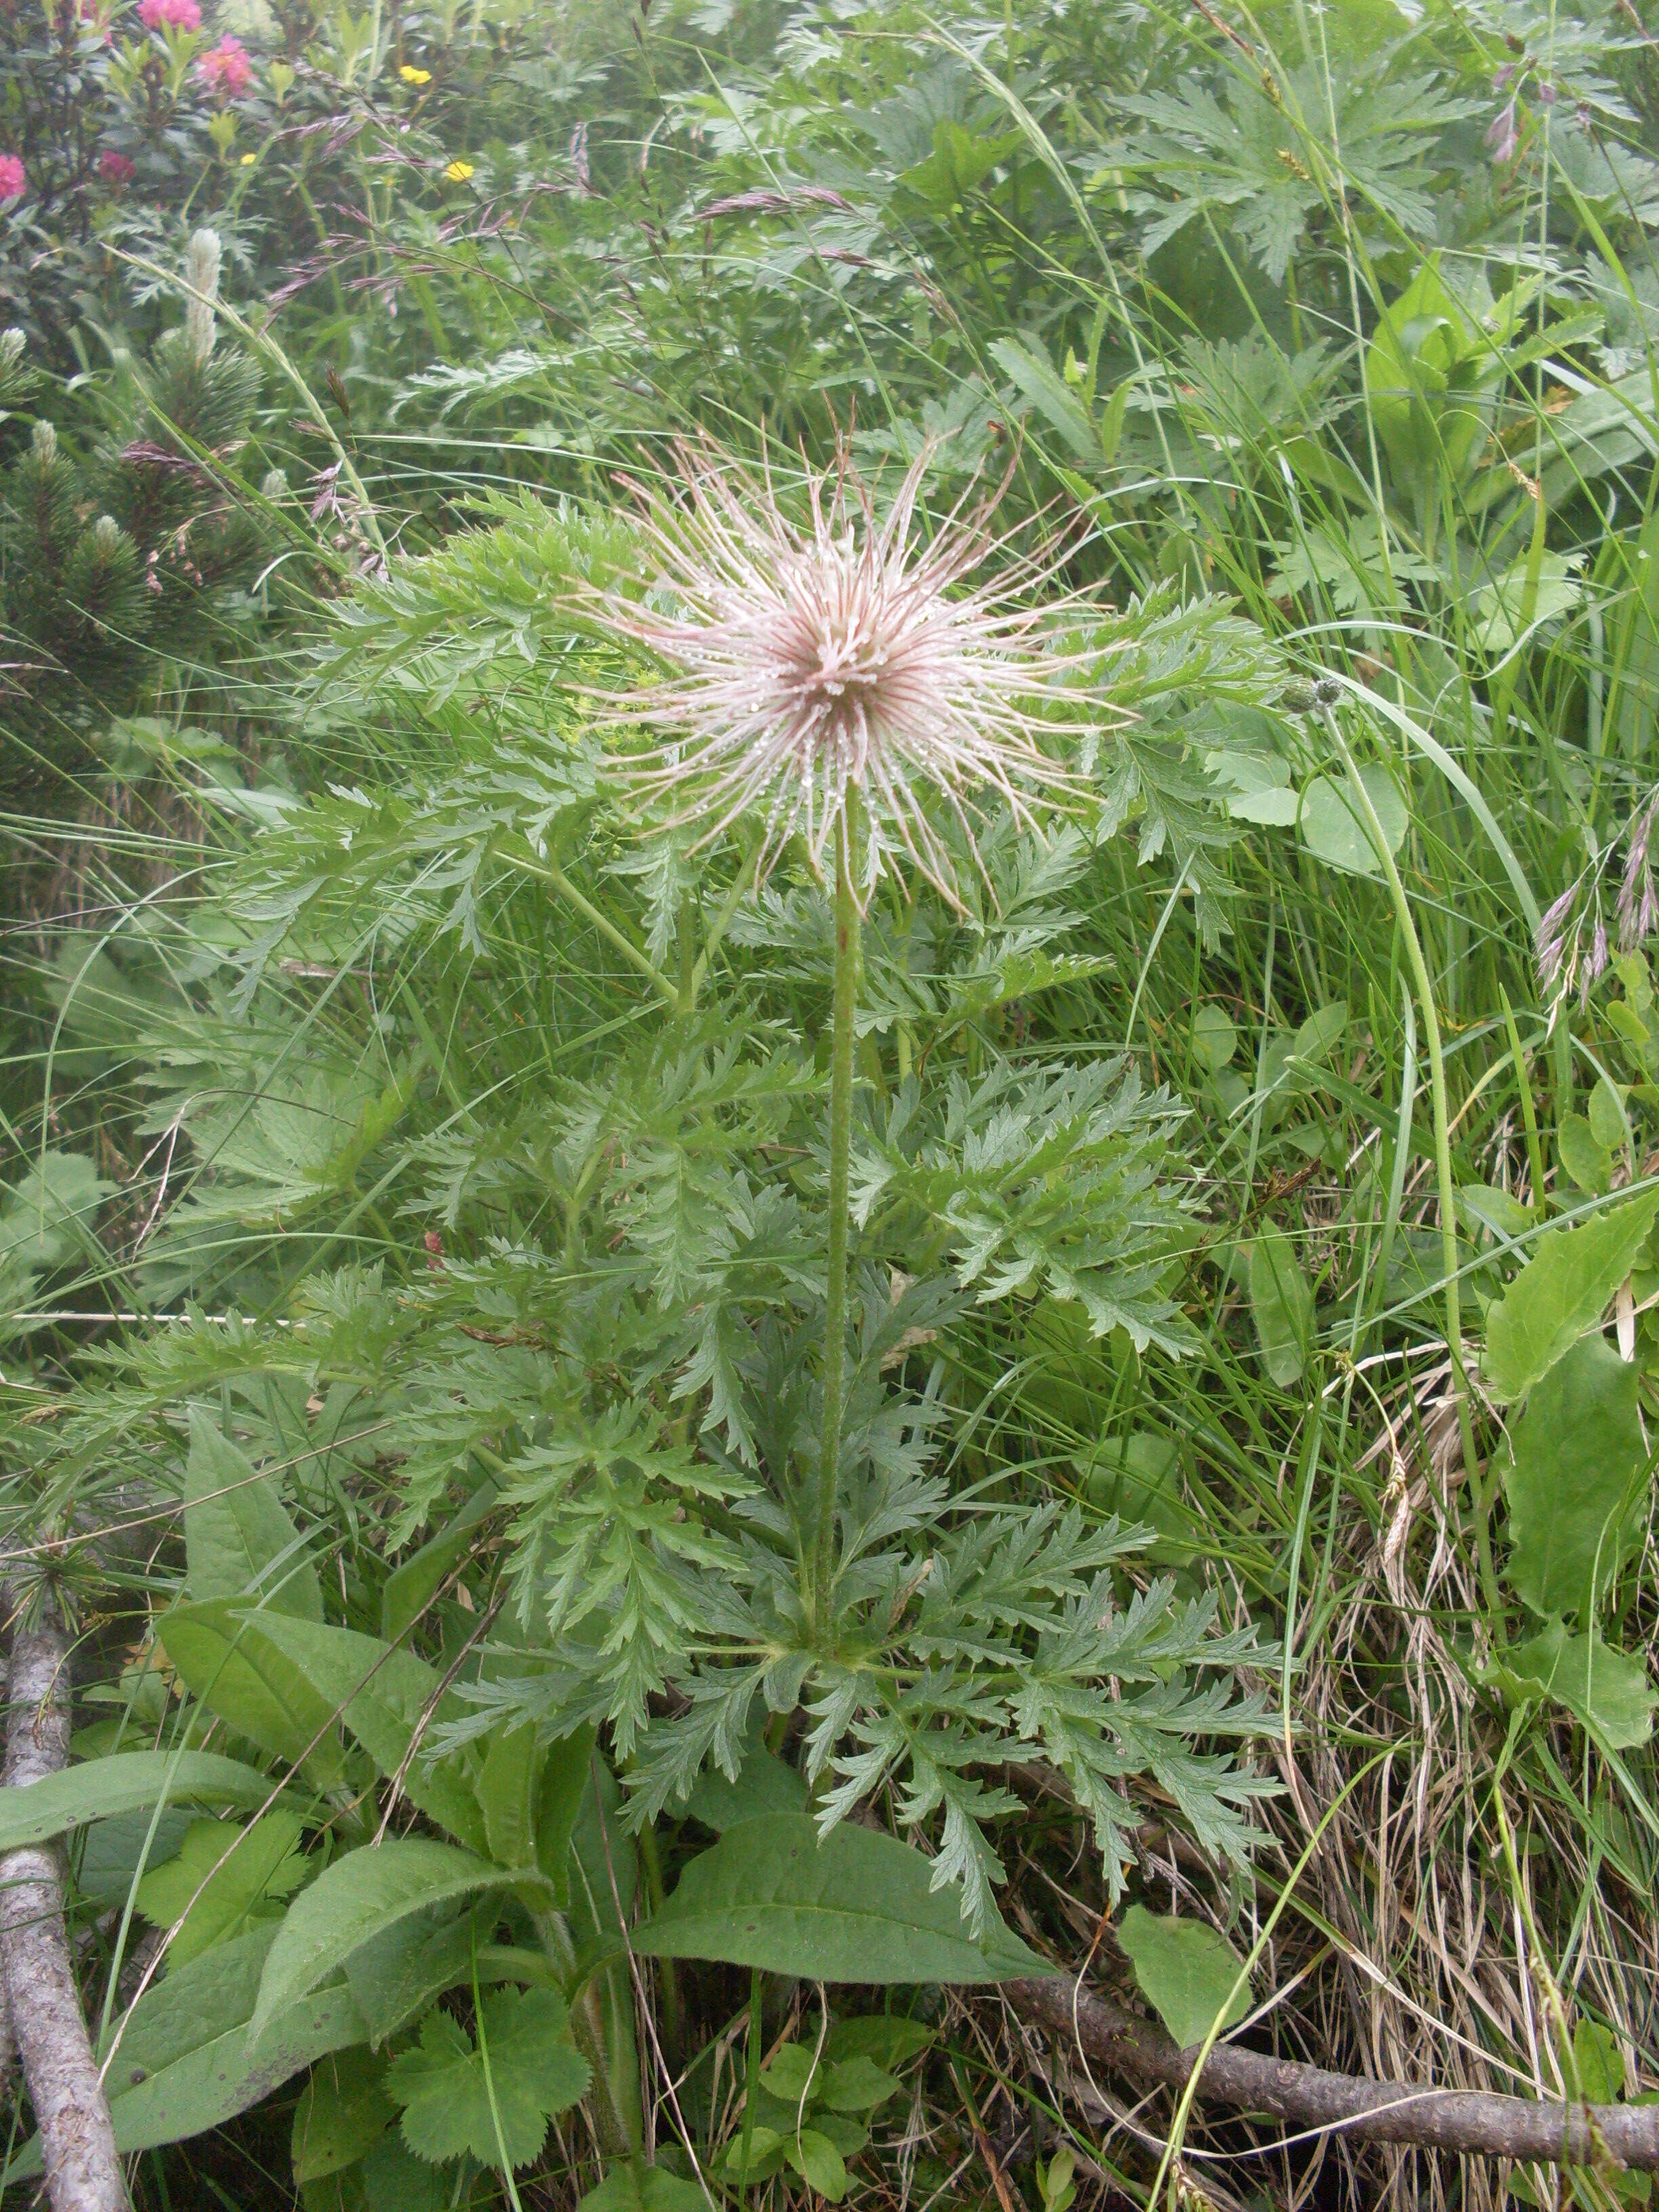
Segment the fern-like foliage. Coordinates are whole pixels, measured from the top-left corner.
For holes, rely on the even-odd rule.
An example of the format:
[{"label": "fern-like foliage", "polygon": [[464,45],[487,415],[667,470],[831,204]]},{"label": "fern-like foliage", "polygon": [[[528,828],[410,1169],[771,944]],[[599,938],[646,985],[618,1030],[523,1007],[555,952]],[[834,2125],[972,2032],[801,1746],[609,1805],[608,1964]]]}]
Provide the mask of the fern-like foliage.
[{"label": "fern-like foliage", "polygon": [[[1145,1790],[1208,1849],[1242,1850],[1255,1780],[1220,1747],[1256,1723],[1233,1678],[1261,1655],[1206,1592],[1137,1572],[1151,1533],[1103,1519],[1009,1437],[985,1454],[970,1378],[988,1345],[1012,1367],[1039,1309],[1067,1308],[1129,1359],[1181,1357],[1188,1223],[1176,1105],[1124,1057],[1039,1031],[1048,1008],[1080,1010],[1105,958],[1087,923],[1112,811],[1080,805],[1042,839],[992,821],[965,913],[890,899],[871,913],[862,992],[852,1221],[854,1283],[829,1606],[806,1605],[805,1563],[817,1556],[828,1185],[824,1030],[833,950],[826,897],[801,872],[747,898],[738,842],[696,855],[643,830],[572,678],[597,648],[550,609],[563,585],[617,560],[606,535],[526,503],[362,588],[323,656],[312,712],[345,716],[369,702],[402,733],[405,770],[274,797],[210,901],[115,955],[89,943],[64,983],[65,1047],[123,1041],[167,1179],[127,1262],[130,1297],[171,1306],[175,1323],[117,1357],[39,1450],[39,1498],[56,1510],[95,1480],[177,1497],[191,1402],[228,1406],[245,1449],[289,1470],[295,1498],[356,1516],[393,1556],[468,1497],[483,1504],[500,1601],[494,1630],[454,1684],[474,1710],[451,1736],[528,1717],[547,1735],[602,1728],[641,1821],[682,1802],[708,1765],[735,1773],[764,1714],[793,1729],[826,1826],[875,1796],[927,1840],[976,1926],[999,1881],[1009,1764],[1041,1761],[1086,1809],[1115,1891]],[[1147,748],[1176,747],[1194,684],[1258,698],[1269,665],[1218,602],[1196,616],[1170,597],[1104,619]]]}]

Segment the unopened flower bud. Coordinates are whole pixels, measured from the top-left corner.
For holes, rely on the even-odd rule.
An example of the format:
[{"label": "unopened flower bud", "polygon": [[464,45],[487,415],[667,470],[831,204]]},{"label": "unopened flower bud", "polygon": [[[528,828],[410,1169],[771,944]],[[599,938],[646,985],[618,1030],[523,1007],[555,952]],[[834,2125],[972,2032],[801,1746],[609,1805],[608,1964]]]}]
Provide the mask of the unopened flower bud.
[{"label": "unopened flower bud", "polygon": [[218,295],[222,249],[218,232],[205,227],[193,233],[185,252],[185,277],[190,291],[185,316],[186,341],[191,355],[198,363],[205,362],[213,349],[217,322],[214,310]]}]

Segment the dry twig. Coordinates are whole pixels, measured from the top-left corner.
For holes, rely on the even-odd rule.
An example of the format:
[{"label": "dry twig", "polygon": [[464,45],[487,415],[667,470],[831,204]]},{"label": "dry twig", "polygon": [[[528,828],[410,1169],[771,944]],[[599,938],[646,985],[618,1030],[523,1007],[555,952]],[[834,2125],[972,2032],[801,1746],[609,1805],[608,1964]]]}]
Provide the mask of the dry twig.
[{"label": "dry twig", "polygon": [[[1551,2164],[1659,2171],[1659,2106],[1569,2105],[1354,2077],[1220,2043],[1206,2060],[1197,2092],[1200,2100],[1274,2116],[1299,2128],[1437,2151]],[[1128,2074],[1141,2083],[1183,2087],[1191,2075],[1197,2050],[1182,2051],[1158,2027],[1061,1977],[1006,1984],[1005,1992],[1023,2016],[1069,2039],[1075,2035],[1089,2059]]]},{"label": "dry twig", "polygon": [[[128,2212],[129,2200],[107,2105],[83,2017],[65,1929],[63,1861],[57,1844],[19,1847],[0,1856],[0,1967],[16,2044],[41,2141],[48,2196],[53,2212]],[[52,1599],[45,1594],[31,1626],[20,1618],[14,1634],[9,1682],[4,1769],[6,1787],[25,1786],[66,1766],[71,1708],[67,1642]]]}]

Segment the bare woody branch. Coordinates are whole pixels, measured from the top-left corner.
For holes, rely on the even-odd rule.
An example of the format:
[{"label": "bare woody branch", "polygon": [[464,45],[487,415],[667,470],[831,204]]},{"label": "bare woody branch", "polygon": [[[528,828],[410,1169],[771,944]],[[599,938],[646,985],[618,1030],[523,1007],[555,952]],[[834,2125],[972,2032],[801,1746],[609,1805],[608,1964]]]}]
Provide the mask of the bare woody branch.
[{"label": "bare woody branch", "polygon": [[[1659,2172],[1659,2106],[1562,2105],[1490,2094],[1449,2090],[1354,2077],[1220,2043],[1206,2061],[1196,2094],[1200,2102],[1273,2117],[1298,2130],[1339,2132],[1354,2140],[1409,2146],[1437,2152],[1564,2166],[1602,2166]],[[1162,2029],[1063,1977],[1007,1983],[1003,1990],[1023,2017],[1079,2045],[1089,2061],[1146,2086],[1186,2087],[1198,2050],[1180,2051]]]},{"label": "bare woody branch", "polygon": [[[64,1924],[64,1870],[58,1847],[52,1844],[20,1848],[0,1856],[0,1976],[40,2139],[52,2212],[127,2212],[130,2203],[108,2109],[83,2018]],[[6,1787],[25,1786],[66,1765],[71,1720],[68,1646],[54,1603],[47,1593],[29,1626],[20,1620],[14,1634],[8,1691],[3,1775]]]}]

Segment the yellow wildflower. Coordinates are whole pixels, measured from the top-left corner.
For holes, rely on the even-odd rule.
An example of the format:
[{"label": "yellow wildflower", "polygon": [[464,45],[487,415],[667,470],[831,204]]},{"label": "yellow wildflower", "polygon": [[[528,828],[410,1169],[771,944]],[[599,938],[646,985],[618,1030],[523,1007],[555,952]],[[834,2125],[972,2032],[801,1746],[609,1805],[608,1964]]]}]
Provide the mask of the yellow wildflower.
[{"label": "yellow wildflower", "polygon": [[240,157],[240,166],[246,167],[253,165],[258,158],[256,153],[249,152]]},{"label": "yellow wildflower", "polygon": [[458,159],[450,162],[444,172],[445,179],[456,183],[465,182],[475,174],[474,164]]},{"label": "yellow wildflower", "polygon": [[398,73],[402,81],[412,86],[423,86],[431,81],[431,71],[406,64],[400,66]]}]

